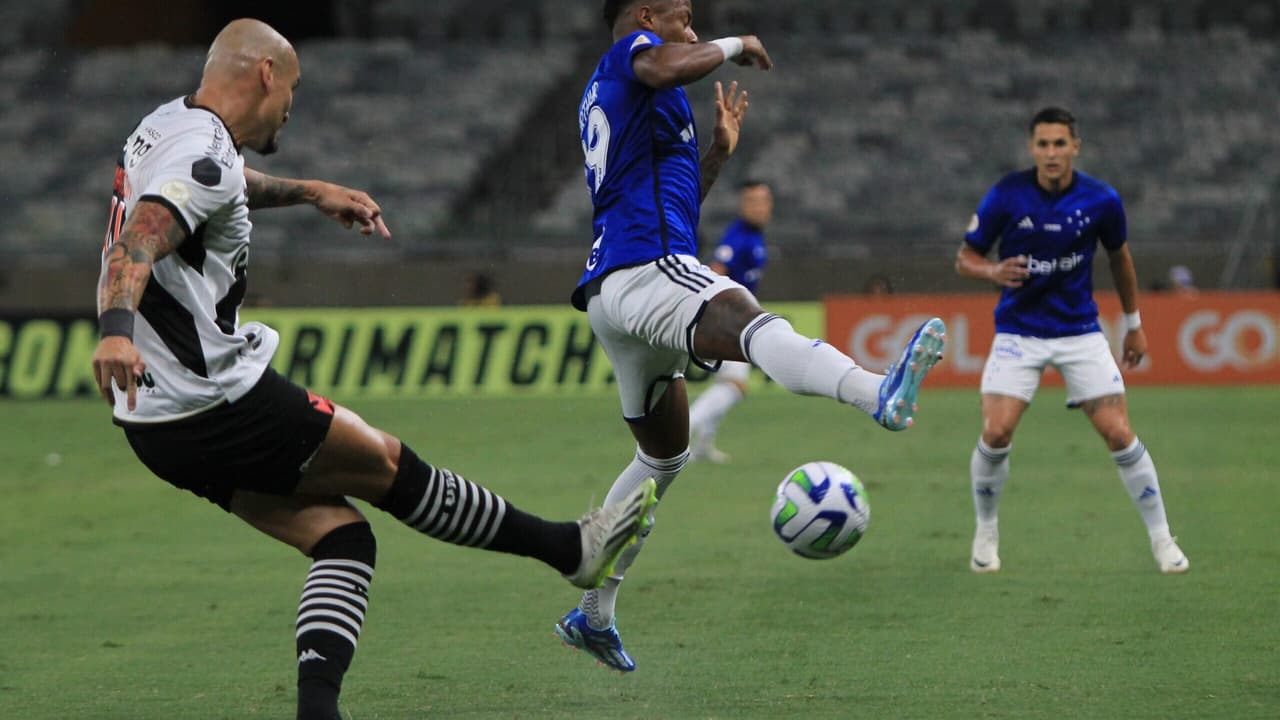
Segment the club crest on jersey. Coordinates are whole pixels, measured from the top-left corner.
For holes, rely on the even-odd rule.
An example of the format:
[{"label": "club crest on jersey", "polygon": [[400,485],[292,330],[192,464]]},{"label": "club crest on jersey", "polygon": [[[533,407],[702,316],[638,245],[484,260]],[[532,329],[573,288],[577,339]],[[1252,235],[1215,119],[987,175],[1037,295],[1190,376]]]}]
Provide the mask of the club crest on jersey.
[{"label": "club crest on jersey", "polygon": [[159,190],[160,195],[178,207],[184,207],[190,198],[190,191],[185,182],[175,179],[167,182],[162,185]]}]

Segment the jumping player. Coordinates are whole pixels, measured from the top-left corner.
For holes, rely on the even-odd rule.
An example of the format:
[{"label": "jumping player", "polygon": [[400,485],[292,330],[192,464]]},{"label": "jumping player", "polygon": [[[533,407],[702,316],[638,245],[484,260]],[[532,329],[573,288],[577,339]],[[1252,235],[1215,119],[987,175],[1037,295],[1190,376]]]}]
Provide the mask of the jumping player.
[{"label": "jumping player", "polygon": [[[649,478],[656,479],[660,498],[689,459],[689,407],[683,372],[690,360],[710,369],[719,361],[752,362],[789,391],[824,396],[859,408],[891,431],[911,426],[919,384],[942,353],[944,325],[935,317],[922,325],[886,376],[870,373],[826,343],[797,334],[788,321],[763,310],[746,288],[698,263],[696,233],[701,203],[736,146],[747,103],[746,93],[716,84],[716,123],[710,148],[701,159],[694,118],[683,86],[709,74],[727,60],[768,70],[773,62],[756,36],[729,37],[701,44],[693,30],[691,0],[605,0],[603,15],[614,41],[585,88],[578,115],[588,188],[594,205],[593,245],[571,303],[588,314],[590,325],[612,362],[624,417],[638,445],[634,458],[616,479],[605,500],[606,508]],[[639,552],[642,539],[619,559],[615,573],[601,589],[590,591],[554,626],[563,643],[585,650],[608,667],[625,672],[637,667],[624,650],[615,625],[615,603],[622,576]]]}]

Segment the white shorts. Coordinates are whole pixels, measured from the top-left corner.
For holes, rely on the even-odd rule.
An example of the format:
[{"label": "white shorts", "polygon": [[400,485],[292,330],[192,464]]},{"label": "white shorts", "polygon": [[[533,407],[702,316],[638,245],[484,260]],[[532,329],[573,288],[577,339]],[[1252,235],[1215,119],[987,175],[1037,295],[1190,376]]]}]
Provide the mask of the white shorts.
[{"label": "white shorts", "polygon": [[590,324],[612,364],[625,419],[633,420],[643,418],[660,398],[671,381],[682,377],[691,357],[693,332],[707,303],[716,295],[726,290],[744,288],[740,284],[709,269],[691,255],[666,256],[643,265],[619,269],[605,276],[598,295],[589,298],[587,310]]},{"label": "white shorts", "polygon": [[985,365],[981,385],[981,394],[996,394],[1014,397],[1030,403],[1038,387],[1045,367],[1052,364],[1062,375],[1067,389],[1067,405],[1073,408],[1088,400],[1124,393],[1124,383],[1108,342],[1101,332],[1076,336],[1048,339],[997,333]]}]

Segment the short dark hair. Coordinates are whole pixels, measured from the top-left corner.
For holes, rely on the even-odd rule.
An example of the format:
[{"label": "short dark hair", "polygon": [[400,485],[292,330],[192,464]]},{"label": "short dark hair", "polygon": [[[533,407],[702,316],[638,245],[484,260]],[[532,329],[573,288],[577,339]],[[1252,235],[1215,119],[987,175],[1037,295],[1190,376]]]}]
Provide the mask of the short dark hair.
[{"label": "short dark hair", "polygon": [[634,0],[605,0],[603,7],[603,18],[608,29],[612,30],[621,11],[629,7]]},{"label": "short dark hair", "polygon": [[748,178],[739,183],[738,188],[740,191],[762,186],[767,188],[770,187],[770,183],[762,179],[756,178]]},{"label": "short dark hair", "polygon": [[1029,125],[1029,134],[1034,134],[1036,126],[1040,124],[1061,124],[1067,126],[1072,137],[1077,137],[1076,118],[1069,110],[1059,107],[1051,106],[1039,110],[1032,118]]}]

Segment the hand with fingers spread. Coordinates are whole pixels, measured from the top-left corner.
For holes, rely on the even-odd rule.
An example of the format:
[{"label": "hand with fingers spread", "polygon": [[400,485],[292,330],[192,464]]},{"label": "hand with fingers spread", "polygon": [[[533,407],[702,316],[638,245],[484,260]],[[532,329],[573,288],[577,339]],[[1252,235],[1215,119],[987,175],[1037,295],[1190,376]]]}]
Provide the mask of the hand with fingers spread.
[{"label": "hand with fingers spread", "polygon": [[383,221],[381,208],[367,193],[331,183],[315,182],[313,204],[322,212],[340,223],[347,228],[358,226],[361,234],[370,235],[376,232],[388,240],[392,235]]},{"label": "hand with fingers spread", "polygon": [[127,394],[127,406],[130,411],[136,410],[137,378],[143,375],[147,366],[129,338],[118,336],[109,336],[101,339],[93,357],[93,367],[100,394],[112,407],[115,403],[113,384]]},{"label": "hand with fingers spread", "polygon": [[733,153],[737,146],[742,121],[748,108],[748,95],[746,91],[738,92],[738,85],[736,81],[730,83],[727,96],[718,80],[715,84],[716,124],[714,130],[714,144],[728,156]]},{"label": "hand with fingers spread", "polygon": [[738,55],[732,58],[733,63],[743,66],[756,66],[763,70],[768,70],[773,67],[773,63],[762,43],[757,36],[749,35],[740,37],[743,43],[743,49]]}]

